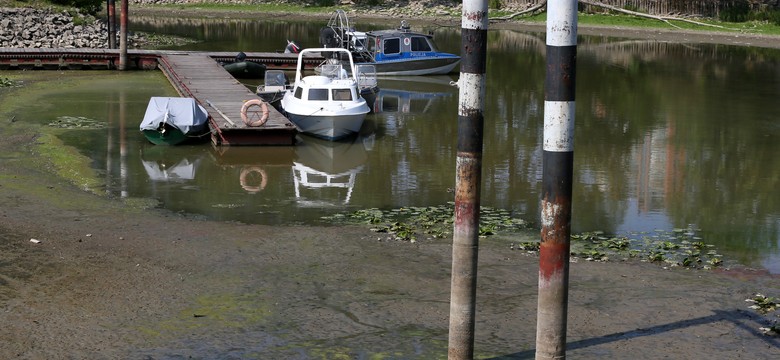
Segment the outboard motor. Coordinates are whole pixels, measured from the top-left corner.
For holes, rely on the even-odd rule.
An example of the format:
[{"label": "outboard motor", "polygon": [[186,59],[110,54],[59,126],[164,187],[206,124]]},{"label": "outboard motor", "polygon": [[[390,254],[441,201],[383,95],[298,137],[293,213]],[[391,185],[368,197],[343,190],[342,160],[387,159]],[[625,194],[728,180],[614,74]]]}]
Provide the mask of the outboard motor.
[{"label": "outboard motor", "polygon": [[301,48],[298,44],[293,41],[291,41],[287,40],[287,45],[285,48],[284,53],[299,53],[301,49]]},{"label": "outboard motor", "polygon": [[246,55],[244,52],[240,52],[236,55],[235,60],[237,62],[242,62],[246,60]]}]

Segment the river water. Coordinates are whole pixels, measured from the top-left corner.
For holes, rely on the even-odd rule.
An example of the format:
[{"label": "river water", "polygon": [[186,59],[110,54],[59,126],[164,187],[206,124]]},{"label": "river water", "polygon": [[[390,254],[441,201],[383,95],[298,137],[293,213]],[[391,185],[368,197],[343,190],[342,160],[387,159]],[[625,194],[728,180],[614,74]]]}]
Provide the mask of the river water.
[{"label": "river water", "polygon": [[[645,236],[682,229],[742,263],[780,273],[780,150],[780,100],[780,50],[598,37],[581,37],[578,42],[573,215],[572,231]],[[62,132],[61,139],[92,159],[109,196],[154,199],[163,208],[213,219],[270,224],[320,224],[323,216],[366,208],[392,209],[413,206],[437,206],[454,200],[458,91],[450,84],[458,75],[380,79],[381,92],[359,137],[335,144],[300,135],[297,146],[213,148],[209,143],[174,147],[152,146],[137,130],[150,96],[177,96],[161,73],[46,72],[52,85],[28,94],[27,102],[42,104],[18,116],[47,125],[78,117],[108,125]],[[489,33],[481,205],[510,210],[514,216],[538,222],[542,160],[541,147],[545,75],[544,34],[504,30]],[[188,36],[200,42],[168,49],[222,51],[279,51],[291,39],[306,47],[317,47],[318,31],[328,20],[308,21],[136,18],[132,30]],[[430,27],[441,50],[458,53],[461,35],[459,28]],[[382,28],[382,24],[358,23],[361,29]]]}]

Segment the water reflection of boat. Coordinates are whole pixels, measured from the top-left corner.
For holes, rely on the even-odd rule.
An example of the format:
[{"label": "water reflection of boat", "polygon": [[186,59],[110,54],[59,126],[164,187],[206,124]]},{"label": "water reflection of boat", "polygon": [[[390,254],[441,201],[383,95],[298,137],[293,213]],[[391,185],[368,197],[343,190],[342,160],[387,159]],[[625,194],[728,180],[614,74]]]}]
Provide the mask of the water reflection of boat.
[{"label": "water reflection of boat", "polygon": [[215,164],[219,168],[234,173],[239,170],[239,183],[242,189],[248,193],[254,194],[263,191],[271,183],[269,176],[273,174],[273,168],[287,168],[293,160],[294,152],[293,147],[252,147],[232,146],[228,147],[218,146],[211,146],[211,154]]},{"label": "water reflection of boat", "polygon": [[[364,137],[360,136],[346,142],[333,142],[311,137],[299,137],[299,142],[296,148],[296,158],[292,167],[294,178],[295,194],[299,205],[312,207],[345,204],[350,202],[355,185],[357,176],[363,169],[368,157],[366,150],[372,148],[375,134]],[[317,197],[316,199],[302,194],[303,190],[311,190]],[[338,197],[338,204],[326,199],[329,197]]]},{"label": "water reflection of boat", "polygon": [[141,150],[141,159],[144,169],[151,180],[157,182],[182,182],[194,179],[198,168],[202,162],[203,156],[203,152],[177,147],[176,149],[172,148],[147,147]]},{"label": "water reflection of boat", "polygon": [[421,113],[425,113],[438,100],[457,95],[457,87],[453,85],[454,79],[448,76],[427,76],[425,77],[389,78],[382,78],[380,85],[380,89],[373,104],[373,109],[374,113],[402,113],[406,114]]}]

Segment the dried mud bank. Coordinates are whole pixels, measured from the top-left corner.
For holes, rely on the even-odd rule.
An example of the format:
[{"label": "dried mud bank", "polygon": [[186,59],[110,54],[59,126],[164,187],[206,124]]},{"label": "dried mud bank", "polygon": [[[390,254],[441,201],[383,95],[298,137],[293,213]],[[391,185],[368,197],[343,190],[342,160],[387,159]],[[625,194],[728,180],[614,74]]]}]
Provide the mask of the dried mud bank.
[{"label": "dried mud bank", "polygon": [[[133,201],[105,198],[52,175],[50,163],[39,154],[40,129],[17,120],[0,107],[0,237],[0,358],[45,359],[294,358],[380,358],[429,359],[446,357],[452,248],[448,239],[411,242],[390,240],[362,227],[262,226],[198,219],[157,209],[138,208]],[[631,262],[579,262],[571,264],[568,356],[583,359],[623,358],[726,359],[742,358],[765,359],[780,357],[780,339],[763,333],[777,318],[776,313],[760,314],[745,301],[759,291],[772,296],[780,292],[780,278],[751,269],[707,271],[662,268],[650,263]],[[537,240],[538,232],[485,239],[480,246],[475,355],[480,358],[532,358],[534,353],[538,257],[525,251],[511,250],[510,243]],[[0,95],[14,97],[15,88],[5,89]]]},{"label": "dried mud bank", "polygon": [[[157,209],[139,209],[133,203],[92,194],[52,174],[51,165],[36,151],[41,129],[18,122],[0,106],[0,252],[0,358],[42,359],[293,358],[383,358],[428,359],[446,357],[451,255],[448,239],[415,242],[388,241],[367,229],[353,226],[325,227],[262,226],[198,219]],[[777,313],[761,314],[744,301],[759,292],[772,296],[780,295],[780,278],[759,270],[736,268],[712,271],[664,269],[651,263],[629,262],[580,262],[571,264],[569,308],[568,357],[581,359],[630,358],[717,359],[780,359],[780,339],[762,331],[778,321]],[[480,358],[534,358],[538,258],[532,253],[510,249],[510,243],[538,239],[538,232],[481,241],[480,247],[475,355]],[[0,98],[16,96],[13,89],[0,89]]]}]

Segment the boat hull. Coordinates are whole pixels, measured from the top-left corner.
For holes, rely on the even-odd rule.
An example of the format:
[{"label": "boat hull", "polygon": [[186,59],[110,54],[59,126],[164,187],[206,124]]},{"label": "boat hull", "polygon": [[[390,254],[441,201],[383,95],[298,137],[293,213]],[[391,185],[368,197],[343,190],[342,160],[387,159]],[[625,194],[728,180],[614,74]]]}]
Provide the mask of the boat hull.
[{"label": "boat hull", "polygon": [[330,115],[316,116],[288,113],[287,117],[304,133],[328,140],[339,140],[357,134],[360,130],[364,121],[366,114],[342,115]]},{"label": "boat hull", "polygon": [[148,141],[156,145],[178,145],[187,142],[195,141],[201,138],[201,136],[208,133],[208,126],[202,126],[193,129],[186,134],[176,127],[170,124],[164,124],[161,128],[153,130],[147,129],[141,131]]},{"label": "boat hull", "polygon": [[382,60],[365,63],[375,65],[377,76],[393,76],[402,75],[406,76],[415,75],[445,75],[453,72],[460,61],[460,57],[433,57],[431,58],[415,58],[392,60]]}]

